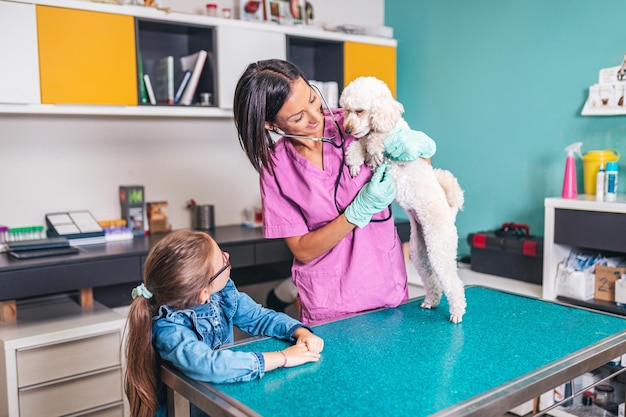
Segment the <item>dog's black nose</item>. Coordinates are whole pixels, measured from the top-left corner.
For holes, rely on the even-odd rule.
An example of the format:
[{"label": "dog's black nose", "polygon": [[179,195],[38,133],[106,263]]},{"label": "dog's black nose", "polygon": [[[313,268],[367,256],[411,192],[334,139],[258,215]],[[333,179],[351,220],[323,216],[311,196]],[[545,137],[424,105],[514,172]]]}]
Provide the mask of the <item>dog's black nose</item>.
[{"label": "dog's black nose", "polygon": [[347,134],[351,134],[352,130],[353,129],[349,127],[345,129],[345,131]]}]

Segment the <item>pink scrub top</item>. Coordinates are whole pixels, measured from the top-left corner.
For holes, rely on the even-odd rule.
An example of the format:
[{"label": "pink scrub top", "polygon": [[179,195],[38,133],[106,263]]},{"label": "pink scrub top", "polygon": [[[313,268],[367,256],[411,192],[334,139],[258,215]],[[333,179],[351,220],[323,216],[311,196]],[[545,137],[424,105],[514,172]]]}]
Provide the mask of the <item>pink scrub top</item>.
[{"label": "pink scrub top", "polygon": [[[392,217],[386,221],[371,222],[363,228],[356,227],[333,248],[307,264],[302,263],[295,259],[292,266],[292,278],[300,297],[300,320],[307,324],[316,324],[329,321],[364,311],[384,307],[395,307],[408,298],[406,269],[400,240]],[[277,141],[273,155],[274,173],[263,171],[260,179],[264,224],[263,229],[265,238],[283,238],[303,235],[320,228],[338,217],[334,196],[338,170],[342,170],[336,198],[342,212],[372,175],[370,169],[363,164],[359,176],[352,178],[347,167],[342,165],[342,152],[326,142],[323,146],[323,171],[296,152],[290,141],[281,138]],[[338,145],[341,140],[333,121],[326,112],[324,136],[334,139]],[[333,112],[343,131],[343,111],[339,108]],[[385,219],[390,213],[388,209],[374,215],[372,219]],[[344,133],[346,149],[355,138]]]}]

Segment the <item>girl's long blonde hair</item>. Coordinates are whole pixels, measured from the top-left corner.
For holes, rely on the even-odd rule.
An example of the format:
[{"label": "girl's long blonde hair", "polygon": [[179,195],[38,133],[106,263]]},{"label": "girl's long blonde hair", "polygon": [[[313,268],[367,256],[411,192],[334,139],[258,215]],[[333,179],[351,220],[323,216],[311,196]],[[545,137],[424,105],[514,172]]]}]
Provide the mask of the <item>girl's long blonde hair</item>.
[{"label": "girl's long blonde hair", "polygon": [[220,249],[207,233],[185,229],[168,234],[152,248],[145,262],[143,284],[153,294],[149,299],[138,295],[130,306],[126,328],[126,366],[124,388],[129,402],[131,417],[153,417],[156,413],[158,405],[158,392],[160,388],[160,378],[159,359],[152,343],[152,319],[161,305],[166,305],[176,310],[198,305],[200,292],[207,287],[208,280],[220,266],[212,266],[213,251]]}]

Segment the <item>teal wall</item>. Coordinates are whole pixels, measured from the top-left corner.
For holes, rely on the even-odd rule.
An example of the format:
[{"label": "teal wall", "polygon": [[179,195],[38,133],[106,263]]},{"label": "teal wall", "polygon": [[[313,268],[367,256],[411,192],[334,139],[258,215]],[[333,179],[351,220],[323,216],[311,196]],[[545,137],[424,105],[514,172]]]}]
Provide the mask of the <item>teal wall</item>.
[{"label": "teal wall", "polygon": [[[626,150],[626,116],[585,117],[579,116],[590,84],[596,83],[599,69],[620,65],[626,49],[626,6],[623,1],[607,0],[593,2],[586,0],[385,0],[385,24],[392,27],[398,43],[397,55],[398,99],[405,105],[405,117],[413,129],[425,131],[438,143],[438,149],[432,164],[454,172],[465,191],[465,210],[458,215],[459,255],[469,254],[466,238],[468,233],[496,228],[507,220],[530,224],[531,234],[543,235],[543,198],[561,195],[566,154],[563,149],[570,143],[583,141],[583,150],[618,148],[623,154]],[[583,194],[582,161],[578,160],[578,191]],[[626,188],[626,174],[617,190],[622,194]],[[620,171],[626,168],[625,162],[620,161]]]}]

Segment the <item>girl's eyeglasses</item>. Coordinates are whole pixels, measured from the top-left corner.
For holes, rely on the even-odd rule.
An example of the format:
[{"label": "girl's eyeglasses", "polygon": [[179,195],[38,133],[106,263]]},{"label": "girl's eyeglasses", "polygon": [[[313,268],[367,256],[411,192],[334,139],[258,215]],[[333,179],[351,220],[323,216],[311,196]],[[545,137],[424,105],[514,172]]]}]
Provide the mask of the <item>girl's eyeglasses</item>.
[{"label": "girl's eyeglasses", "polygon": [[223,259],[224,257],[225,265],[219,270],[218,270],[216,274],[209,278],[207,286],[208,285],[209,285],[221,275],[227,269],[231,267],[231,262],[230,264],[229,256],[227,252],[222,251]]}]

